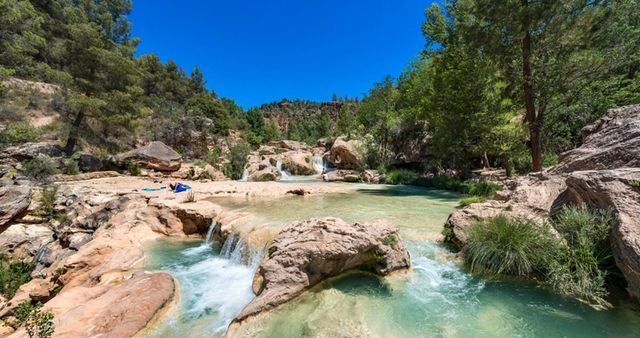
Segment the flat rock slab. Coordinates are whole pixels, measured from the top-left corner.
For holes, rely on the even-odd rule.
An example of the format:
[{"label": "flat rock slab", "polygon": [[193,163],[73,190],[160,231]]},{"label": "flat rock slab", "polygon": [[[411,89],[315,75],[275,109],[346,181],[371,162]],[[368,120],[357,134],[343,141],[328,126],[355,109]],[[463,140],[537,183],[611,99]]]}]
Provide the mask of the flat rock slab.
[{"label": "flat rock slab", "polygon": [[28,207],[31,201],[31,188],[26,186],[4,186],[0,188],[0,232],[3,231],[5,225],[15,217],[23,213]]},{"label": "flat rock slab", "polygon": [[365,223],[349,224],[338,218],[324,218],[292,223],[282,230],[267,250],[267,255],[261,264],[254,278],[253,289],[257,297],[242,310],[230,327],[230,332],[244,320],[248,318],[292,300],[306,290],[324,280],[350,270],[362,269],[381,275],[385,275],[397,270],[406,269],[410,266],[409,255],[400,238],[397,227],[390,222],[381,220]]}]

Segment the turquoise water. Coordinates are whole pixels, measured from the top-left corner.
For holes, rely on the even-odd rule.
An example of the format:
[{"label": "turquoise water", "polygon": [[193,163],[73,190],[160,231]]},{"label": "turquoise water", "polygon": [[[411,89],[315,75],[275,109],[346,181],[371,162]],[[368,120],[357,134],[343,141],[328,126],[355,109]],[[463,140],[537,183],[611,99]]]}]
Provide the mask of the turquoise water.
[{"label": "turquoise water", "polygon": [[[453,253],[430,239],[439,233],[446,218],[456,205],[458,196],[449,193],[409,187],[362,186],[356,194],[297,197],[271,200],[219,200],[224,207],[248,211],[254,216],[246,221],[251,226],[265,226],[277,228],[293,220],[335,215],[351,222],[383,218],[391,219],[398,225],[412,260],[411,271],[381,279],[364,273],[354,273],[328,281],[247,326],[244,336],[259,337],[640,337],[640,314],[631,310],[624,304],[618,304],[611,310],[598,311],[572,300],[563,298],[526,283],[482,280],[469,274],[457,264]],[[174,314],[148,335],[158,337],[200,337],[223,336],[228,322],[252,299],[251,282],[260,254],[249,263],[227,243],[225,248],[196,242],[160,242],[150,249],[150,268],[170,271],[179,281],[181,299]]]}]

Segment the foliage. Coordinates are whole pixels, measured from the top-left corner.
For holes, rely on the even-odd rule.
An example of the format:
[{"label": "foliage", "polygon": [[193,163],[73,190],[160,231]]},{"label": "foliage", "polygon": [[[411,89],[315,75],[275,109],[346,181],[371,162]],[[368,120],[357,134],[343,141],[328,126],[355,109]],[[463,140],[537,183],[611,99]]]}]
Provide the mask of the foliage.
[{"label": "foliage", "polygon": [[20,122],[11,123],[5,130],[0,131],[0,149],[4,148],[4,147],[28,142],[32,142],[36,141],[40,133],[38,129],[32,126],[27,122],[22,121]]},{"label": "foliage", "polygon": [[459,208],[463,208],[471,204],[484,202],[485,201],[487,200],[487,197],[481,196],[472,196],[470,197],[464,198],[459,201]]},{"label": "foliage", "polygon": [[266,143],[269,142],[279,140],[281,139],[281,134],[280,129],[277,123],[274,119],[269,119],[265,127],[265,132],[263,141]]},{"label": "foliage", "polygon": [[477,224],[469,232],[467,245],[465,249],[465,257],[469,267],[472,272],[495,274],[504,274],[520,276],[525,276],[543,269],[545,264],[553,253],[553,237],[545,227],[525,219],[510,219],[505,216],[501,215]]},{"label": "foliage", "polygon": [[465,193],[474,196],[490,197],[491,199],[497,191],[501,190],[502,186],[496,183],[481,181],[477,182],[466,182],[466,189]]},{"label": "foliage", "polygon": [[25,325],[25,328],[29,337],[33,337],[48,338],[52,336],[55,330],[54,317],[53,313],[50,311],[43,312],[41,303],[32,304],[30,301],[25,301],[17,305],[15,313],[20,323]]},{"label": "foliage", "polygon": [[184,202],[185,203],[194,203],[196,201],[196,197],[194,192],[193,191],[189,191],[186,196]]},{"label": "foliage", "polygon": [[398,240],[396,236],[392,234],[390,235],[389,235],[382,240],[382,242],[384,245],[394,247]]},{"label": "foliage", "polygon": [[51,158],[44,156],[38,157],[23,162],[20,171],[22,174],[36,181],[45,182],[49,180],[50,176],[57,173],[57,169]]},{"label": "foliage", "polygon": [[56,216],[55,207],[56,197],[57,199],[58,187],[55,185],[44,187],[41,193],[40,201],[38,212],[40,215],[50,219],[54,218]]},{"label": "foliage", "polygon": [[7,299],[11,299],[21,285],[28,282],[31,278],[31,273],[34,267],[33,264],[20,261],[14,261],[3,255],[0,255],[0,294]]},{"label": "foliage", "polygon": [[224,171],[225,175],[230,178],[236,180],[242,178],[245,166],[247,162],[247,158],[250,152],[250,149],[248,145],[244,143],[236,143],[230,147],[229,160],[230,162],[227,166]]},{"label": "foliage", "polygon": [[133,176],[139,176],[141,173],[141,167],[139,163],[137,162],[133,162],[133,161],[127,163],[127,169],[130,175]]},{"label": "foliage", "polygon": [[72,157],[72,158],[65,159],[64,162],[62,169],[62,173],[68,175],[76,175],[80,173],[80,170],[78,165],[78,161],[76,158]]},{"label": "foliage", "polygon": [[547,275],[547,283],[559,293],[580,299],[588,303],[602,306],[608,304],[604,298],[607,294],[605,287],[605,279],[607,272],[603,268],[612,258],[611,247],[608,239],[614,219],[613,214],[610,210],[591,211],[584,206],[579,207],[566,207],[558,215],[553,224],[554,228],[560,233],[566,244],[559,252],[555,259],[551,260]]},{"label": "foliage", "polygon": [[418,179],[418,174],[413,171],[402,169],[395,170],[390,170],[386,175],[386,184],[403,184],[405,185],[412,184]]}]

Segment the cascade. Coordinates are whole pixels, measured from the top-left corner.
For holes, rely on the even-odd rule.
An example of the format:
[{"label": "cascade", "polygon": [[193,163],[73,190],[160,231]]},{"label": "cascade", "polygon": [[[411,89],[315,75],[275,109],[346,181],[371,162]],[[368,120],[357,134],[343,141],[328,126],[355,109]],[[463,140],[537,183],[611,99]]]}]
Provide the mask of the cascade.
[{"label": "cascade", "polygon": [[314,166],[316,170],[317,173],[320,174],[324,173],[325,169],[325,165],[324,160],[322,156],[314,156]]},{"label": "cascade", "polygon": [[281,161],[277,161],[276,163],[276,167],[279,172],[280,172],[281,176],[281,180],[289,180],[290,178],[290,174],[283,170]]},{"label": "cascade", "polygon": [[244,181],[244,182],[248,181],[249,173],[248,169],[244,169],[242,177],[241,177],[240,181]]},{"label": "cascade", "polygon": [[205,244],[210,245],[212,240],[212,236],[216,225],[217,223],[214,221],[213,220],[209,227],[205,238]]}]

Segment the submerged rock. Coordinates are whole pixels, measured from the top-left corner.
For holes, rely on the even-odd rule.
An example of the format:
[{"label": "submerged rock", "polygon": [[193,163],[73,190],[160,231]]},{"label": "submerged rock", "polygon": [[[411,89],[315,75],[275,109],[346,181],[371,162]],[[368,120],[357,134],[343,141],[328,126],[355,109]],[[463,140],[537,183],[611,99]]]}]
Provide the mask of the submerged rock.
[{"label": "submerged rock", "polygon": [[161,142],[155,142],[151,142],[143,147],[119,154],[116,157],[119,162],[135,162],[140,164],[149,169],[161,171],[175,171],[179,169],[182,163],[182,156],[168,146]]},{"label": "submerged rock", "polygon": [[374,272],[379,275],[386,275],[397,270],[407,269],[410,264],[409,255],[400,238],[397,227],[390,222],[381,220],[365,223],[349,224],[338,218],[324,218],[292,223],[282,230],[267,250],[267,255],[254,276],[253,290],[257,297],[245,307],[230,326],[230,332],[248,318],[287,302],[299,295],[309,288],[328,278],[350,270],[361,269]]}]

